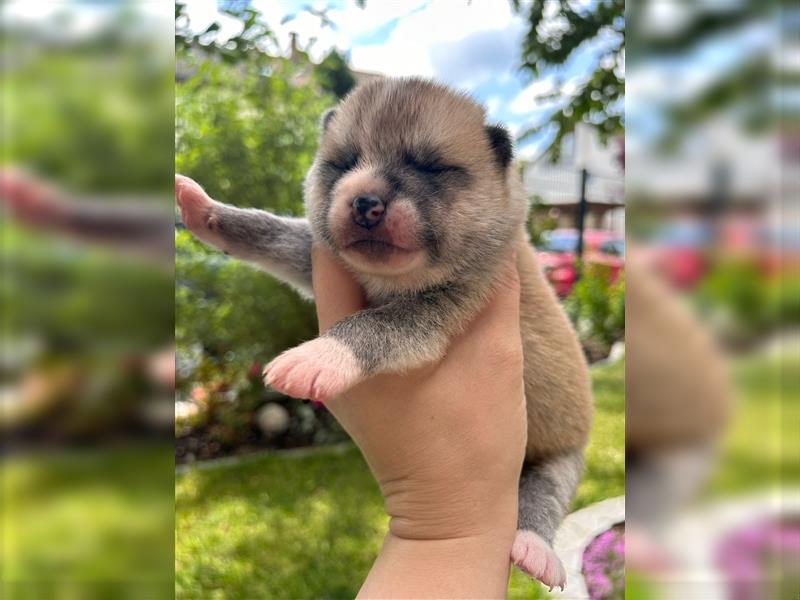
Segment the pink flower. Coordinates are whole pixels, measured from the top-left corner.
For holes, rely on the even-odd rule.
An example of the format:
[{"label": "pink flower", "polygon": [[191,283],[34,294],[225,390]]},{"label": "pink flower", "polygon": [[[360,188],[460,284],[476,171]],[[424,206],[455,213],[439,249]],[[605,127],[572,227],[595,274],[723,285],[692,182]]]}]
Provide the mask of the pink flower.
[{"label": "pink flower", "polygon": [[592,600],[599,600],[620,599],[624,598],[624,529],[622,525],[618,525],[597,536],[586,548],[583,555],[583,573],[589,595]]},{"label": "pink flower", "polygon": [[764,587],[773,577],[770,571],[778,564],[787,565],[800,564],[800,522],[788,520],[770,520],[760,522],[738,529],[723,539],[716,554],[716,564],[727,574],[731,600],[748,600],[768,597],[772,590]]},{"label": "pink flower", "polygon": [[208,391],[200,385],[196,385],[190,392],[190,396],[193,401],[197,403],[205,403],[208,399]]}]

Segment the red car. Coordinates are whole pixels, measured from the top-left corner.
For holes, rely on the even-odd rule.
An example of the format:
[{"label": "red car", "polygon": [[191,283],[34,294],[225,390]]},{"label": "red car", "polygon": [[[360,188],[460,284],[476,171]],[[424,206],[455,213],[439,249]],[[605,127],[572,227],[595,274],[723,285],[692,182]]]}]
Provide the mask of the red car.
[{"label": "red car", "polygon": [[[571,292],[577,277],[575,265],[578,237],[577,229],[556,229],[543,235],[543,244],[538,247],[538,257],[546,276],[560,298],[566,297]],[[590,264],[603,264],[609,267],[610,281],[615,281],[624,267],[624,239],[614,233],[603,230],[584,230],[583,261]]]}]

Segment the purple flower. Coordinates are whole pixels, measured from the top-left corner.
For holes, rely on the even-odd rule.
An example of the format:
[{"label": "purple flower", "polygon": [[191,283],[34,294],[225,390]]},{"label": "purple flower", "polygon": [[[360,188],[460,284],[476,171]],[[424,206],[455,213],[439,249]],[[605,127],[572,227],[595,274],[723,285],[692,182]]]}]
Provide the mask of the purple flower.
[{"label": "purple flower", "polygon": [[624,524],[618,524],[594,538],[583,552],[583,573],[589,595],[592,600],[624,600]]},{"label": "purple flower", "polygon": [[759,600],[779,596],[781,592],[772,587],[788,581],[795,581],[800,573],[800,520],[778,519],[757,522],[734,531],[724,538],[718,547],[716,555],[716,563],[727,577],[731,600]]}]

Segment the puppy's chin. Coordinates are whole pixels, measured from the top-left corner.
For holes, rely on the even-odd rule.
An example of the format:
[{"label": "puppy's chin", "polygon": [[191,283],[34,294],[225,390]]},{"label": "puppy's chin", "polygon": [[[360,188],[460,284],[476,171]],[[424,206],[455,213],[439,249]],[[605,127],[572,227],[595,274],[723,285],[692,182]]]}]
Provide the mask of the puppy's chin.
[{"label": "puppy's chin", "polygon": [[340,255],[352,268],[358,272],[377,277],[397,277],[411,274],[415,271],[423,269],[426,263],[426,255],[423,249],[404,249],[382,241],[374,240],[362,240],[350,244],[339,251]]}]

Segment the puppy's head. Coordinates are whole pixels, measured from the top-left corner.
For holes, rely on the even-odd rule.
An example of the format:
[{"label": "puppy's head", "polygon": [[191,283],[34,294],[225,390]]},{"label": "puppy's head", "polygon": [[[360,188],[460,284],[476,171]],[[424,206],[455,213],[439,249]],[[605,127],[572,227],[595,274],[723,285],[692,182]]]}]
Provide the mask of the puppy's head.
[{"label": "puppy's head", "polygon": [[306,208],[316,238],[325,242],[365,281],[392,290],[419,288],[443,281],[466,267],[478,267],[507,245],[517,227],[524,219],[525,205],[508,190],[508,173],[512,157],[512,140],[502,127],[486,125],[484,109],[466,96],[429,81],[417,79],[383,79],[361,86],[322,118],[323,128],[320,148],[306,182]]}]

